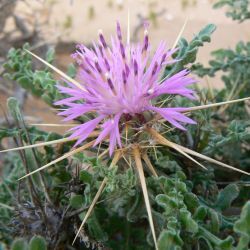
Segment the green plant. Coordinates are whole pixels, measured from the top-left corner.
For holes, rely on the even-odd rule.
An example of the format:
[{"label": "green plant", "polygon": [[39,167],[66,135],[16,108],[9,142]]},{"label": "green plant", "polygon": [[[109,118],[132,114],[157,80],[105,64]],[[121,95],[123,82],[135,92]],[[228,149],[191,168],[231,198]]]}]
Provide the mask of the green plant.
[{"label": "green plant", "polygon": [[[3,127],[0,131],[0,141],[11,140],[18,146],[45,142],[38,148],[28,148],[18,151],[10,151],[5,155],[3,176],[0,186],[0,207],[1,215],[0,234],[2,242],[13,249],[118,249],[152,249],[154,245],[141,190],[137,185],[140,181],[129,160],[124,155],[119,166],[108,167],[113,159],[107,157],[101,158],[97,148],[90,148],[88,152],[79,152],[68,159],[57,162],[50,168],[18,181],[20,177],[52,161],[70,150],[73,146],[73,141],[66,140],[56,146],[48,142],[58,139],[63,139],[61,135],[54,133],[49,133],[27,125],[23,119],[17,100],[11,97],[7,104],[9,113],[14,121],[14,126]],[[156,167],[159,178],[146,173],[146,181],[158,238],[159,249],[197,249],[236,250],[247,249],[249,242],[249,222],[250,206],[247,200],[249,196],[249,178],[238,173],[226,172],[221,169],[214,169],[214,163],[206,163],[207,171],[202,171],[191,161],[170,148],[163,147],[153,148],[149,149],[149,159]],[[186,133],[171,130],[167,135],[167,139],[199,152],[249,171],[250,150],[248,145],[250,141],[249,118],[242,102],[231,107],[202,110],[193,115],[198,122],[196,127],[189,127]],[[216,26],[210,24],[203,29],[189,42],[183,38],[179,42],[179,49],[173,57],[178,60],[176,64],[167,66],[163,76],[169,76],[189,66],[201,76],[211,75],[220,70],[225,70],[225,82],[227,87],[219,91],[214,90],[215,98],[206,89],[202,93],[205,98],[199,101],[221,101],[230,94],[235,85],[234,81],[247,82],[248,76],[248,47],[243,44],[234,52],[223,50],[217,53],[216,63],[212,63],[210,69],[194,63],[199,48],[209,41]],[[22,49],[12,49],[4,66],[5,76],[15,81],[33,94],[42,98],[51,105],[62,95],[56,90],[54,78],[49,68],[33,69],[30,56]],[[94,198],[104,178],[108,181],[102,194],[84,229],[80,231],[79,239],[72,247],[72,242],[79,226]],[[192,106],[199,102],[178,98],[174,101],[177,106]],[[75,76],[75,67],[70,65],[68,73],[71,77]],[[51,50],[47,55],[47,62],[53,63],[53,54]],[[234,98],[246,96],[242,88]],[[169,99],[162,98],[163,106]]]},{"label": "green plant", "polygon": [[245,20],[250,18],[250,11],[249,6],[250,8],[250,4],[249,0],[221,0],[214,4],[214,8],[220,8],[226,6],[228,7],[228,11],[226,13],[227,16],[232,18],[234,20],[239,20],[239,22],[243,22]]}]

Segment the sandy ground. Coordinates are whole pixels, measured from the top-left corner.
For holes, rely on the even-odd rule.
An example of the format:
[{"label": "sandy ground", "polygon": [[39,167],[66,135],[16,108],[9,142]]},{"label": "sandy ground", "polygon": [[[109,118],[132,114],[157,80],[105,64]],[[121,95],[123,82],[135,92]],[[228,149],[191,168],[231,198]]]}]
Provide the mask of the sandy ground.
[{"label": "sandy ground", "polygon": [[[224,9],[213,9],[211,4],[215,1],[203,0],[198,0],[195,5],[192,4],[193,0],[189,0],[190,5],[183,9],[181,0],[139,1],[122,1],[72,0],[71,5],[69,0],[63,0],[56,3],[53,7],[51,14],[50,27],[54,33],[62,34],[61,39],[65,41],[72,41],[90,43],[97,38],[97,30],[102,29],[105,35],[109,37],[114,33],[116,20],[120,21],[125,34],[127,25],[127,17],[128,9],[130,12],[130,28],[132,33],[138,24],[138,13],[145,17],[149,17],[151,13],[158,13],[165,9],[165,13],[157,18],[157,26],[151,24],[150,31],[150,38],[153,45],[157,45],[159,41],[163,39],[167,41],[170,47],[173,44],[185,20],[188,19],[188,23],[183,36],[190,40],[202,27],[209,23],[213,23],[217,26],[217,30],[213,35],[211,44],[207,44],[204,48],[200,50],[198,60],[204,63],[208,62],[209,56],[211,51],[222,47],[233,47],[240,40],[250,40],[250,29],[249,22],[239,24],[226,17]],[[66,25],[67,21],[71,23],[70,29],[63,36],[62,24]],[[116,2],[123,2],[122,7]],[[113,2],[113,7],[109,6],[110,2]]]},{"label": "sandy ground", "polygon": [[[250,36],[249,21],[242,24],[238,24],[225,16],[225,10],[221,9],[215,11],[212,7],[213,0],[197,0],[195,4],[191,3],[195,0],[189,0],[190,4],[184,9],[180,0],[173,0],[145,1],[139,0],[135,1],[107,0],[50,0],[44,1],[26,0],[27,3],[19,2],[16,10],[20,15],[27,16],[37,15],[42,20],[45,16],[48,20],[48,22],[41,31],[45,37],[45,40],[52,41],[60,40],[64,42],[85,43],[90,43],[97,38],[97,31],[101,28],[108,39],[115,31],[115,21],[119,20],[123,28],[124,36],[126,33],[128,9],[130,13],[130,29],[132,34],[139,22],[138,16],[139,12],[143,17],[148,17],[165,10],[164,14],[160,15],[156,20],[156,24],[151,24],[149,29],[151,42],[155,47],[160,40],[166,40],[171,47],[173,44],[185,20],[189,19],[183,35],[189,40],[203,27],[209,23],[216,23],[217,29],[212,38],[212,42],[204,47],[200,49],[197,61],[207,64],[210,58],[210,52],[219,48],[233,48],[239,40],[250,41]],[[57,123],[60,121],[49,109],[42,101],[29,97],[24,110],[25,115],[39,117],[43,123]],[[63,68],[67,65],[70,59],[66,54],[57,57],[57,65]],[[211,85],[221,88],[222,84],[218,77],[211,81]],[[6,96],[1,95],[1,104],[5,102]],[[7,23],[11,28],[11,20]],[[142,32],[140,32],[138,37],[142,37]],[[200,84],[205,84],[202,80]],[[48,131],[52,128],[46,128]],[[32,6],[32,11],[29,7]],[[64,131],[61,128],[60,132]]]},{"label": "sandy ground", "polygon": [[[49,41],[59,37],[61,41],[89,43],[96,39],[98,30],[101,28],[108,39],[115,31],[115,21],[119,20],[123,28],[124,33],[126,34],[128,9],[130,13],[130,29],[132,34],[138,24],[138,13],[145,17],[149,17],[156,13],[166,11],[157,18],[156,25],[152,23],[149,30],[152,45],[157,45],[161,39],[168,42],[169,46],[173,44],[185,20],[188,19],[188,23],[183,34],[185,38],[190,39],[202,28],[209,23],[213,23],[218,27],[212,38],[212,42],[199,51],[198,61],[205,63],[209,60],[211,51],[219,48],[234,47],[239,40],[250,40],[250,22],[248,21],[242,24],[233,21],[225,16],[225,9],[213,9],[212,6],[215,0],[186,0],[190,4],[184,9],[182,4],[183,0],[160,0],[156,1],[148,0],[128,0],[126,1],[118,0],[47,0],[44,1],[26,0],[30,5],[34,5],[34,8],[41,19],[45,16],[46,10],[50,16],[48,23],[42,30],[47,40]],[[28,7],[21,1],[17,8],[17,12],[22,13]],[[41,8],[45,9],[42,13]]]}]

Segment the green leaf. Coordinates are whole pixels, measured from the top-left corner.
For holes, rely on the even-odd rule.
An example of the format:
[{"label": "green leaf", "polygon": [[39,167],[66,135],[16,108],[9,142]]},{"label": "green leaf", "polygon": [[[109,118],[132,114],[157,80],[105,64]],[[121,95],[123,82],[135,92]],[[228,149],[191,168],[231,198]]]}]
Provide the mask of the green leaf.
[{"label": "green leaf", "polygon": [[248,249],[248,245],[250,242],[250,201],[248,201],[244,206],[242,209],[241,216],[240,214],[240,219],[236,221],[234,227],[234,231],[240,235],[240,239],[238,244],[237,246],[237,250],[246,250]]},{"label": "green leaf", "polygon": [[28,249],[28,245],[26,241],[23,239],[16,239],[13,243],[11,247],[11,250],[26,250]]},{"label": "green leaf", "polygon": [[80,173],[79,179],[84,183],[86,183],[91,184],[92,180],[92,176],[89,172],[85,170],[81,170]]},{"label": "green leaf", "polygon": [[144,202],[142,196],[138,191],[135,195],[134,199],[133,197],[133,202],[127,213],[127,220],[130,222],[134,222],[134,221],[141,216],[141,212],[145,205],[144,206]]},{"label": "green leaf", "polygon": [[189,211],[184,208],[183,208],[181,209],[180,210],[180,219],[183,227],[189,232],[194,233],[194,234],[198,232],[198,224],[192,219],[191,214]]},{"label": "green leaf", "polygon": [[158,246],[159,250],[181,250],[182,248],[183,243],[182,239],[181,239],[179,234],[172,230],[163,230],[160,235],[158,241]]},{"label": "green leaf", "polygon": [[102,242],[107,241],[108,237],[106,233],[102,228],[102,226],[100,222],[98,220],[95,211],[88,220],[87,222],[89,231],[90,231],[91,235],[93,235],[94,238]]},{"label": "green leaf", "polygon": [[208,212],[211,222],[210,221],[211,227],[211,232],[216,234],[219,233],[220,224],[221,222],[218,214],[215,210],[211,209],[209,209]]},{"label": "green leaf", "polygon": [[178,207],[177,201],[178,202],[175,198],[172,198],[166,195],[162,194],[156,196],[156,202],[166,210],[166,212],[170,212],[169,211],[179,208]]},{"label": "green leaf", "polygon": [[9,99],[8,97],[7,103],[8,109],[13,118],[17,121],[20,121],[21,119],[21,115],[20,111],[19,104],[16,98],[12,97],[10,97]]},{"label": "green leaf", "polygon": [[221,250],[231,250],[233,249],[233,245],[234,241],[233,237],[229,236],[227,238],[221,241],[220,242],[218,245],[219,246]]},{"label": "green leaf", "polygon": [[198,207],[195,212],[194,216],[193,216],[195,220],[199,221],[203,221],[205,218],[207,214],[207,208],[201,205],[201,206]]},{"label": "green leaf", "polygon": [[72,207],[76,209],[81,208],[83,205],[84,200],[82,195],[74,195],[74,196],[70,198],[70,203],[71,207]]},{"label": "green leaf", "polygon": [[198,199],[196,195],[190,192],[189,192],[185,194],[184,197],[184,201],[189,211],[194,212],[199,205],[199,203]]},{"label": "green leaf", "polygon": [[40,236],[33,236],[29,243],[29,250],[47,250],[47,246],[46,242],[44,238]]},{"label": "green leaf", "polygon": [[217,200],[215,204],[215,208],[220,210],[222,211],[230,207],[232,202],[238,197],[239,193],[239,189],[237,185],[235,184],[230,184],[224,188],[219,194]]},{"label": "green leaf", "polygon": [[31,85],[32,84],[31,79],[30,79],[26,76],[22,76],[16,81],[24,88],[29,88]]},{"label": "green leaf", "polygon": [[205,42],[210,42],[210,38],[213,32],[215,31],[216,27],[214,24],[209,24],[201,30],[189,43],[183,38],[180,39],[178,45],[178,52],[174,55],[176,60],[179,60],[173,65],[175,66],[167,66],[165,71],[164,76],[171,76],[180,71],[187,65],[190,63],[194,63],[195,62],[198,50],[199,47],[203,46]]},{"label": "green leaf", "polygon": [[224,6],[230,2],[231,1],[225,0],[220,0],[220,1],[214,4],[213,6],[216,10],[216,8],[220,8]]},{"label": "green leaf", "polygon": [[211,34],[216,30],[216,26],[213,24],[209,24],[199,32],[197,37],[199,37],[200,41],[203,42],[210,42],[211,39],[210,38]]},{"label": "green leaf", "polygon": [[55,56],[55,52],[54,48],[49,48],[49,49],[46,54],[46,61],[50,63],[50,65],[53,61]]}]

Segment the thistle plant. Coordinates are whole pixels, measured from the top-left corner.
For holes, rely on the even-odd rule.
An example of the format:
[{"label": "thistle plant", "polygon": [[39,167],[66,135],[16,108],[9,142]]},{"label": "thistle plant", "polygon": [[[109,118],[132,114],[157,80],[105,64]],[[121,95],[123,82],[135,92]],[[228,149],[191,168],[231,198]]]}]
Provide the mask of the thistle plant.
[{"label": "thistle plant", "polygon": [[222,7],[227,6],[228,10],[227,9],[226,15],[234,20],[239,20],[237,21],[242,22],[250,18],[250,14],[249,7],[250,4],[248,0],[219,0],[214,4],[214,8],[220,8]]},{"label": "thistle plant", "polygon": [[[32,55],[56,72],[62,77],[64,83],[57,86],[58,90],[65,98],[57,100],[55,104],[60,110],[59,115],[65,117],[64,121],[78,121],[78,123],[68,124],[71,128],[64,138],[43,143],[10,149],[9,151],[74,141],[74,145],[68,153],[23,176],[20,180],[30,176],[48,167],[85,150],[90,150],[94,147],[99,149],[96,157],[100,160],[104,158],[111,159],[109,170],[115,169],[122,162],[123,169],[132,169],[137,171],[144,199],[155,248],[158,249],[157,238],[143,166],[144,164],[153,177],[159,177],[157,169],[150,160],[149,154],[160,146],[165,146],[183,156],[199,166],[206,174],[207,168],[193,157],[201,159],[217,165],[246,175],[250,174],[243,170],[218,161],[174,142],[170,139],[173,132],[179,130],[186,134],[186,126],[195,126],[197,121],[190,117],[196,111],[246,101],[250,97],[222,102],[189,107],[181,106],[173,106],[177,98],[186,98],[197,101],[199,95],[190,87],[197,82],[188,69],[183,69],[176,73],[165,75],[165,68],[179,63],[175,56],[178,51],[177,43],[182,33],[180,33],[173,47],[168,49],[165,43],[161,42],[156,51],[152,53],[147,26],[145,24],[144,38],[142,42],[134,44],[130,43],[129,25],[126,42],[124,41],[119,23],[118,22],[116,36],[111,38],[110,47],[100,30],[98,42],[93,44],[93,50],[81,44],[77,46],[76,52],[72,55],[78,65],[78,70],[75,78],[70,77],[49,63],[28,50],[25,51]],[[77,232],[73,243],[77,239],[108,181],[108,177],[104,177],[94,198],[89,207]],[[163,198],[158,198],[158,204],[164,204]],[[172,192],[176,192],[177,187],[168,187]]]}]

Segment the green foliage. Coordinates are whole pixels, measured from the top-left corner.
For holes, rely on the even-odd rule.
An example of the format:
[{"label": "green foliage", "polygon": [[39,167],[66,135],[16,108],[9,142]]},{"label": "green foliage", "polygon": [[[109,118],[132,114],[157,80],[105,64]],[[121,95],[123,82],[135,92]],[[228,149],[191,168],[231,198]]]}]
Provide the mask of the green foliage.
[{"label": "green foliage", "polygon": [[11,250],[47,250],[46,242],[44,238],[40,236],[33,236],[29,243],[23,239],[18,239],[14,241],[12,245]]},{"label": "green foliage", "polygon": [[[54,101],[59,99],[61,95],[58,91],[56,87],[57,82],[53,77],[52,73],[47,68],[40,70],[34,70],[32,64],[32,60],[31,55],[28,54],[24,49],[30,50],[29,45],[25,44],[22,49],[16,49],[12,48],[8,53],[7,57],[7,61],[3,65],[5,70],[4,75],[5,78],[16,81],[19,84],[24,88],[31,92],[33,95],[41,97],[48,104],[52,105]],[[46,62],[52,63],[54,56],[54,50],[50,49],[46,55]]]},{"label": "green foliage", "polygon": [[234,20],[238,20],[241,22],[245,21],[245,20],[250,18],[250,1],[248,0],[219,0],[215,5],[214,3],[214,8],[220,8],[226,6],[227,6],[228,10],[226,13],[226,15]]},{"label": "green foliage", "polygon": [[233,245],[233,238],[229,237],[224,240],[219,239],[216,235],[217,235],[222,227],[223,227],[224,219],[220,211],[230,207],[231,202],[238,196],[238,190],[236,191],[235,185],[228,185],[218,196],[216,203],[212,205],[204,204],[201,199],[190,191],[185,182],[185,175],[181,172],[178,173],[170,178],[160,177],[160,182],[163,187],[164,194],[160,194],[156,196],[156,200],[159,205],[165,209],[163,214],[165,218],[167,226],[162,231],[159,238],[159,249],[192,249],[196,246],[202,244],[204,240],[206,243],[205,249],[232,249]]},{"label": "green foliage", "polygon": [[[206,75],[213,77],[218,72],[222,73],[222,79],[225,84],[226,88],[221,90],[218,95],[218,100],[222,99],[233,99],[246,97],[250,91],[250,86],[249,82],[250,74],[249,70],[250,64],[250,44],[248,41],[247,43],[239,42],[234,50],[230,49],[220,49],[216,51],[212,52],[214,59],[209,62],[209,67],[204,67],[200,64],[193,65],[192,69],[200,76],[202,77]],[[230,108],[231,119],[237,115],[237,117],[241,117],[247,113],[239,109],[243,105],[237,105],[234,107]]]},{"label": "green foliage", "polygon": [[242,212],[240,216],[239,220],[236,221],[234,227],[234,231],[240,235],[240,239],[238,244],[237,246],[237,250],[241,250],[248,249],[250,241],[250,201],[248,201],[244,206],[242,209]]},{"label": "green foliage", "polygon": [[216,208],[222,211],[230,207],[233,200],[237,198],[239,194],[239,190],[238,186],[234,184],[231,184],[227,186],[222,190],[221,190],[219,194],[216,202],[215,205]]},{"label": "green foliage", "polygon": [[[181,250],[182,248],[183,242],[180,238],[178,234],[177,236],[176,233],[172,229],[173,227],[171,226],[170,225],[168,230],[163,230],[160,235],[159,238],[158,246],[160,250],[166,249]],[[174,223],[170,221],[170,223]]]},{"label": "green foliage", "polygon": [[27,250],[28,248],[28,246],[27,242],[23,239],[16,239],[13,243],[11,249],[12,250]]},{"label": "green foliage", "polygon": [[194,209],[198,205],[198,201],[196,197],[192,193],[188,192],[186,184],[183,181],[183,173],[181,177],[182,178],[178,178],[178,172],[176,177],[169,179],[161,176],[159,180],[163,187],[164,194],[160,194],[156,196],[156,202],[165,209],[163,214],[165,218],[167,223],[167,227],[161,234],[159,240],[159,249],[182,249],[184,242],[181,236],[181,232],[185,232],[191,236],[198,232],[198,225],[192,216],[185,202],[185,199],[188,199],[191,204],[192,208],[189,209]]},{"label": "green foliage", "polygon": [[194,37],[189,43],[186,39],[182,38],[179,40],[178,45],[178,51],[174,54],[174,59],[178,60],[174,65],[173,67],[170,66],[166,68],[165,75],[166,76],[170,76],[178,72],[183,69],[187,65],[195,62],[199,47],[202,47],[206,42],[210,42],[212,33],[216,30],[216,26],[212,24],[210,24],[205,27],[196,35]]},{"label": "green foliage", "polygon": [[76,208],[74,209],[81,208],[83,205],[83,200],[84,202],[83,197],[82,195],[74,195],[74,196],[70,198],[70,203],[69,203],[71,207]]},{"label": "green foliage", "polygon": [[36,236],[32,237],[32,238],[29,243],[29,250],[47,250],[46,242],[44,238],[40,236]]},{"label": "green foliage", "polygon": [[[91,148],[87,154],[83,152],[74,155],[68,160],[64,160],[37,174],[18,183],[17,179],[29,172],[42,166],[71,150],[74,142],[67,142],[57,145],[49,145],[39,148],[22,150],[18,152],[10,152],[3,157],[4,164],[3,177],[0,184],[0,236],[4,244],[15,249],[43,250],[48,249],[122,249],[148,250],[153,249],[153,241],[149,226],[143,197],[136,172],[128,160],[121,159],[119,166],[109,167],[111,159],[107,157],[101,162],[96,156],[97,150]],[[209,171],[201,171],[190,161],[168,148],[158,148],[156,154],[149,149],[150,159],[160,177],[152,177],[145,171],[147,186],[160,250],[170,249],[239,250],[248,248],[250,231],[249,226],[250,204],[247,200],[250,194],[248,177],[218,169],[213,170],[214,165],[203,162]],[[194,114],[197,126],[188,127],[187,133],[174,131],[167,133],[168,139],[249,172],[250,157],[249,140],[250,140],[249,117],[243,104],[239,103],[222,111],[218,108],[198,112]],[[215,100],[207,90],[201,93],[206,101],[211,102],[247,96],[250,91],[248,83],[250,44],[239,43],[234,51],[222,49],[214,53],[215,58],[208,68],[195,63],[198,49],[206,43],[216,28],[211,24],[202,29],[189,43],[183,37],[179,42],[179,49],[174,56],[178,61],[166,68],[165,76],[169,76],[187,67],[193,68],[201,76],[209,75],[213,77],[216,72],[223,71],[223,77],[226,87],[219,91],[214,90]],[[11,49],[5,66],[5,76],[15,81],[36,96],[41,97],[51,105],[61,97],[55,86],[57,82],[48,68],[34,69],[31,62],[31,57],[22,49]],[[0,141],[4,146],[6,142],[15,142],[15,146],[45,142],[61,138],[58,134],[45,132],[25,124],[17,100],[10,97],[7,106],[15,125],[0,129]],[[80,239],[72,246],[74,236],[102,181],[106,176],[107,184],[84,228],[80,233]],[[184,98],[176,98],[173,103],[179,106],[199,105],[198,101],[191,101]],[[68,69],[68,75],[75,77],[76,68],[71,64]],[[46,60],[53,63],[53,51],[48,51]],[[235,212],[242,208],[241,215]]]}]

